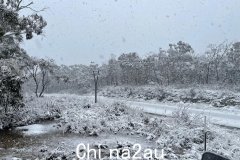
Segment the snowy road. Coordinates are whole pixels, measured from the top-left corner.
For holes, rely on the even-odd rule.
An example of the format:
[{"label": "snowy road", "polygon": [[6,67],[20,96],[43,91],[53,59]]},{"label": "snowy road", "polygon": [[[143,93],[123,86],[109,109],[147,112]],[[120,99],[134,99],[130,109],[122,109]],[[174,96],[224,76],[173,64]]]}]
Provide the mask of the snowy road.
[{"label": "snowy road", "polygon": [[[239,128],[240,128],[240,109],[232,109],[218,108],[214,108],[208,105],[204,104],[189,104],[188,107],[187,112],[192,114],[194,115],[198,115],[203,116],[201,117],[207,116],[208,123],[211,123],[230,127]],[[149,113],[161,115],[171,116],[173,112],[179,110],[180,106],[188,106],[185,104],[178,103],[174,104],[174,103],[170,104],[160,103],[151,102],[143,101],[145,102],[125,99],[110,98],[104,97],[99,97],[99,100],[104,102],[109,101],[122,101],[126,103],[130,106],[132,107],[141,109],[146,112]]]},{"label": "snowy road", "polygon": [[[165,103],[150,101],[141,101],[128,99],[118,98],[112,98],[100,96],[97,98],[104,103],[109,102],[119,101],[124,102],[131,107],[139,109],[141,109],[146,112],[149,113],[160,115],[172,116],[172,113],[178,110],[184,106],[188,107],[187,108],[187,112],[192,114],[193,115],[200,115],[197,117],[202,117],[207,116],[207,122],[210,123],[219,125],[228,126],[226,127],[240,128],[240,109],[234,108],[231,109],[227,108],[218,108],[205,104],[196,104],[174,103]],[[94,96],[80,96],[81,97],[85,97],[94,100]],[[61,94],[49,94],[52,96],[61,96]],[[78,96],[80,95],[70,95],[73,96]]]}]

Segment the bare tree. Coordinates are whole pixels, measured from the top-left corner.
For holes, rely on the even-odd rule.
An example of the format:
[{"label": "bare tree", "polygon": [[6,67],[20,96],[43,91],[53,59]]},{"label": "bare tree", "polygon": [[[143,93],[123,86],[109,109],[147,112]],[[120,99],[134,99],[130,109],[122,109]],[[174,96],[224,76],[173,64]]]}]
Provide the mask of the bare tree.
[{"label": "bare tree", "polygon": [[26,67],[30,75],[30,77],[32,77],[35,84],[35,88],[34,92],[37,98],[38,97],[42,97],[44,92],[49,84],[50,82],[49,76],[52,75],[53,75],[54,71],[57,67],[53,60],[47,60],[43,59],[31,58],[31,59],[26,61]]},{"label": "bare tree", "polygon": [[[228,47],[232,44],[228,44],[225,42],[222,43],[218,45],[216,45],[212,44],[208,46],[209,50],[206,52],[208,61],[207,70],[207,82],[208,82],[210,71],[213,70],[215,75],[215,79],[218,83],[220,79],[220,67],[223,62],[224,58],[227,54],[229,51],[230,47]],[[211,68],[212,66],[212,70]]]}]

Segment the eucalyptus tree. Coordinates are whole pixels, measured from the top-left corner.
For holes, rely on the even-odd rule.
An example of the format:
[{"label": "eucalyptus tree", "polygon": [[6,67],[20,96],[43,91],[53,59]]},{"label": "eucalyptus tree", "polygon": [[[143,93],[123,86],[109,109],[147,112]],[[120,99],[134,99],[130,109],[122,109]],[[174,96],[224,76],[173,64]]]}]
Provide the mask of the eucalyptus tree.
[{"label": "eucalyptus tree", "polygon": [[31,8],[32,2],[25,4],[24,5],[25,0],[0,0],[0,58],[5,58],[3,59],[19,56],[25,56],[26,54],[23,49],[21,49],[19,45],[23,40],[24,37],[28,40],[33,38],[34,34],[38,35],[42,34],[43,30],[43,29],[47,24],[47,23],[38,13],[34,12],[33,14],[25,16],[20,15],[20,11],[24,10],[25,9],[29,9],[33,10],[33,8]]},{"label": "eucalyptus tree", "polygon": [[42,97],[43,95],[43,94],[50,83],[51,79],[51,78],[49,77],[54,76],[54,72],[58,69],[58,67],[54,62],[54,60],[50,59],[40,59],[33,57],[31,59],[26,62],[26,67],[29,73],[31,78],[33,79],[35,84],[35,88],[34,92],[37,98],[38,97]]},{"label": "eucalyptus tree", "polygon": [[[0,65],[1,69],[0,84],[0,108],[4,107],[6,112],[9,105],[13,108],[18,108],[18,106],[22,105],[22,85],[24,81],[25,75],[22,73],[25,73],[24,66],[21,62],[27,61],[29,57],[25,51],[20,47],[20,43],[25,39],[30,40],[34,35],[38,35],[42,34],[44,28],[47,24],[46,22],[32,7],[33,2],[28,3],[23,0],[0,0]],[[27,9],[33,10],[33,13],[29,15],[24,15],[20,14],[21,11]]]}]

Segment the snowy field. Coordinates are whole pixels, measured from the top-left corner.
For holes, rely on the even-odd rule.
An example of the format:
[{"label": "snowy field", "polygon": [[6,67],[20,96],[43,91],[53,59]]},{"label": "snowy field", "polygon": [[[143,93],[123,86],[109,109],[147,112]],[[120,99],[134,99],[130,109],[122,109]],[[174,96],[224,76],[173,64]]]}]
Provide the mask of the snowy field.
[{"label": "snowy field", "polygon": [[206,151],[226,158],[230,160],[240,160],[240,32],[239,13],[240,0],[222,1],[210,1],[205,0],[193,1],[179,1],[104,0],[100,1],[76,0],[43,1],[39,0],[0,0],[0,160],[82,160],[121,160],[125,159],[134,160],[201,160]]},{"label": "snowy field", "polygon": [[[28,98],[26,101],[27,105],[18,115],[18,121],[13,122],[5,117],[4,121],[1,119],[2,126],[9,124],[13,126],[25,126],[17,128],[20,133],[20,137],[22,136],[33,143],[26,143],[24,138],[20,138],[19,145],[11,146],[4,144],[1,139],[0,148],[1,152],[0,157],[23,157],[32,159],[39,158],[57,158],[57,157],[70,159],[75,158],[75,149],[78,143],[85,142],[95,146],[100,143],[109,147],[130,147],[137,142],[141,144],[145,147],[164,149],[166,153],[165,159],[181,160],[184,159],[200,160],[203,152],[203,131],[204,127],[202,114],[193,114],[184,107],[174,107],[174,110],[167,109],[172,107],[165,104],[166,116],[161,113],[154,112],[162,115],[155,115],[144,112],[150,112],[146,108],[163,108],[156,102],[137,102],[99,97],[99,104],[93,104],[93,96],[84,96],[64,94],[51,94],[41,98]],[[215,125],[208,120],[208,150],[225,156],[234,160],[240,158],[240,137],[239,139],[240,130],[235,128],[228,128]],[[42,126],[41,123],[46,120],[52,123]],[[109,154],[107,151],[103,153],[107,158]],[[34,124],[30,126],[25,125]]]}]

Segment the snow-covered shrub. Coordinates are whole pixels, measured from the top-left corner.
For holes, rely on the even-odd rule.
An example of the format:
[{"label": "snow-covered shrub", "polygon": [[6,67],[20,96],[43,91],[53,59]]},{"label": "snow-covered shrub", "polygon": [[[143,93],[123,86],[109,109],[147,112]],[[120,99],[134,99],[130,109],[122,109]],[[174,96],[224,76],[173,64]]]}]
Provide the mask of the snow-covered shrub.
[{"label": "snow-covered shrub", "polygon": [[22,107],[24,106],[23,99],[22,91],[23,77],[21,76],[21,72],[16,64],[15,63],[19,62],[13,59],[4,59],[0,60],[0,111],[0,120],[1,118],[0,124],[0,128],[9,127],[11,123],[13,123],[18,119],[13,119],[16,118],[15,113],[17,111]]},{"label": "snow-covered shrub", "polygon": [[171,102],[175,103],[179,102],[190,103],[203,103],[210,104],[215,107],[236,106],[240,106],[240,96],[236,93],[230,91],[224,90],[225,91],[211,90],[199,88],[183,88],[163,87],[163,85],[160,89],[159,86],[123,86],[117,86],[113,87],[108,87],[104,88],[100,91],[100,95],[102,95],[108,97],[119,97],[135,99],[152,100],[157,100],[161,102]]},{"label": "snow-covered shrub", "polygon": [[170,96],[170,94],[164,90],[163,89],[159,89],[157,93],[157,100],[159,101],[163,101],[165,99],[169,96]]},{"label": "snow-covered shrub", "polygon": [[107,108],[106,113],[107,115],[111,115],[120,116],[124,114],[128,114],[129,109],[124,103],[116,102],[112,104],[112,107]]},{"label": "snow-covered shrub", "polygon": [[190,88],[190,92],[188,93],[190,93],[190,97],[192,97],[192,98],[196,96],[197,95],[196,90],[192,88],[191,90]]},{"label": "snow-covered shrub", "polygon": [[178,123],[183,123],[181,122],[186,123],[190,123],[191,121],[191,116],[189,112],[188,113],[188,109],[185,105],[184,107],[180,107],[172,113],[173,116]]},{"label": "snow-covered shrub", "polygon": [[[9,66],[3,65],[4,61],[0,61],[1,68],[0,75],[0,113],[3,112],[6,114],[12,110],[17,109],[22,106],[23,106],[23,101],[22,103],[23,98],[22,93],[22,86],[23,80],[18,74],[14,72],[12,66],[11,68],[11,63]],[[7,62],[7,61],[5,62],[6,64]]]},{"label": "snow-covered shrub", "polygon": [[168,128],[168,127],[165,122],[161,119],[157,118],[149,118],[143,117],[142,120],[143,121],[141,125],[139,125],[139,127],[136,132],[138,134],[144,136],[149,140],[154,140],[161,136]]},{"label": "snow-covered shrub", "polygon": [[[83,98],[75,97],[68,98],[64,96],[58,98],[54,96],[56,105],[59,105],[59,99],[61,99],[61,105],[67,105],[61,108],[61,116],[60,121],[57,126],[65,132],[76,133],[83,135],[92,136],[96,136],[102,132],[109,132],[116,133],[126,131],[130,133],[135,130],[138,130],[143,124],[143,115],[141,111],[135,110],[127,106],[123,103],[118,102],[110,103],[112,102],[107,103],[103,103],[99,102],[98,104],[93,103],[93,102]],[[85,107],[89,105],[91,107]]]}]

